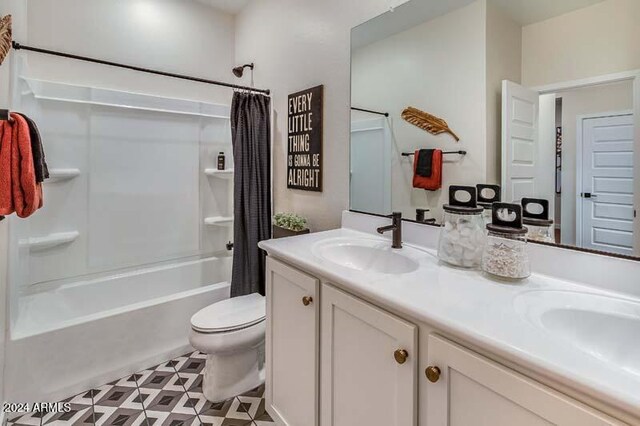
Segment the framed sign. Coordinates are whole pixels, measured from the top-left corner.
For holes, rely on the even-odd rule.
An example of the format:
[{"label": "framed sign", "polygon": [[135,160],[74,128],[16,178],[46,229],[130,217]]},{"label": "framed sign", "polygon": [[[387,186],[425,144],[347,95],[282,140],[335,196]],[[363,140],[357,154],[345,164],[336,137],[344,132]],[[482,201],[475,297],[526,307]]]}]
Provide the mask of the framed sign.
[{"label": "framed sign", "polygon": [[323,85],[312,88],[289,95],[288,100],[288,125],[287,188],[322,192],[322,156],[323,134]]}]

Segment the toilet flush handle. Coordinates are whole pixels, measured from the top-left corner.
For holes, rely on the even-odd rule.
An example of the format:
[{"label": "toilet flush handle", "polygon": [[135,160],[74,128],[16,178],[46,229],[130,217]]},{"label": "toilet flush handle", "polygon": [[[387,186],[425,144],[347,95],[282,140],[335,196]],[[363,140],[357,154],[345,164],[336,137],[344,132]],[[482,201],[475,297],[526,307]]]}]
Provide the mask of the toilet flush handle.
[{"label": "toilet flush handle", "polygon": [[305,296],[302,298],[302,302],[304,306],[308,306],[313,302],[313,298],[310,296]]}]

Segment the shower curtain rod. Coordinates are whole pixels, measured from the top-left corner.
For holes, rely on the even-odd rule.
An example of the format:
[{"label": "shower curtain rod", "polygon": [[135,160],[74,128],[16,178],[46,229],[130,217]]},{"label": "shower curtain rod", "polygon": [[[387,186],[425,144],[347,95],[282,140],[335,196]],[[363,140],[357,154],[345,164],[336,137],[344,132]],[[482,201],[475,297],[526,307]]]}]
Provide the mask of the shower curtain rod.
[{"label": "shower curtain rod", "polygon": [[270,89],[260,89],[223,82],[185,75],[172,73],[119,63],[66,53],[45,49],[24,45],[14,41],[11,46],[16,50],[24,50],[56,56],[84,61],[132,70],[142,72],[163,76],[203,83],[227,87],[236,89],[262,93],[269,95]]},{"label": "shower curtain rod", "polygon": [[371,110],[354,107],[351,107],[351,110],[353,110],[370,113],[380,115],[387,117],[389,116],[389,113],[387,112],[382,112]]}]

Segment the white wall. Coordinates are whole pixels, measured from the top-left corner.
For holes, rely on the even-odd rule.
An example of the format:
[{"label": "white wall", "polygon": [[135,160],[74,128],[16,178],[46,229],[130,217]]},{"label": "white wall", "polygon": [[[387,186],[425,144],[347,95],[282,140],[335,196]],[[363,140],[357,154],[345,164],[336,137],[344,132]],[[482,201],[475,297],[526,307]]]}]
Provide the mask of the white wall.
[{"label": "white wall", "polygon": [[509,80],[517,83],[521,82],[522,27],[492,1],[486,1],[486,98],[487,108],[486,165],[486,183],[500,184],[501,180],[502,96],[502,80]]},{"label": "white wall", "polygon": [[[234,17],[194,1],[168,0],[40,0],[27,3],[27,20],[28,31],[25,37],[16,37],[16,41],[40,47],[150,68],[217,80],[230,81],[236,79],[231,72],[234,65]],[[34,77],[51,80],[172,97],[231,104],[231,89],[183,81],[138,72],[29,53],[30,74]]]},{"label": "white wall", "polygon": [[632,70],[640,68],[640,0],[608,0],[607,1],[541,22],[530,25],[523,28],[523,59],[522,63],[523,73],[522,81],[525,86],[536,86]]},{"label": "white wall", "polygon": [[[292,211],[305,215],[314,231],[339,227],[341,210],[348,208],[349,191],[350,89],[350,32],[351,28],[386,11],[391,6],[401,4],[402,0],[368,0],[354,1],[332,0],[254,0],[236,19],[236,62],[256,61],[255,86],[272,88],[272,99],[274,110],[274,211]],[[324,192],[318,193],[286,189],[286,166],[287,94],[324,83]]]},{"label": "white wall", "polygon": [[581,115],[631,110],[633,106],[633,84],[630,80],[623,82],[572,90],[558,94],[562,99],[562,121],[563,131],[562,154],[562,190],[561,199],[562,205],[561,220],[562,226],[561,231],[563,244],[575,244],[576,238],[575,226],[576,220],[576,148],[577,118]]},{"label": "white wall", "polygon": [[[485,128],[485,27],[484,0],[479,1],[359,49],[352,55],[352,103],[365,108],[389,112],[393,136],[392,159],[392,205],[394,211],[402,211],[405,218],[415,218],[415,208],[431,208],[430,215],[440,221],[442,214],[441,206],[448,201],[448,186],[452,184],[474,184],[486,181],[486,140],[483,133]],[[443,168],[443,189],[438,192],[412,188],[413,159],[401,156],[401,152],[411,152],[420,148],[441,148],[445,150],[457,150],[464,147],[468,152],[466,156],[446,156]],[[445,134],[435,136],[403,120],[400,113],[408,106],[412,106],[444,119],[461,140],[457,143],[451,135]]]},{"label": "white wall", "polygon": [[536,182],[535,186],[536,190],[535,194],[528,195],[549,200],[549,209],[551,216],[555,211],[556,197],[555,188],[556,158],[556,103],[557,99],[555,93],[539,95],[538,134],[538,140],[536,148],[536,171],[535,175]]},{"label": "white wall", "polygon": [[389,120],[385,117],[374,118],[369,114],[369,119],[356,120],[352,122],[350,149],[350,206],[352,210],[388,215],[392,212],[391,160],[392,154],[392,140]]}]

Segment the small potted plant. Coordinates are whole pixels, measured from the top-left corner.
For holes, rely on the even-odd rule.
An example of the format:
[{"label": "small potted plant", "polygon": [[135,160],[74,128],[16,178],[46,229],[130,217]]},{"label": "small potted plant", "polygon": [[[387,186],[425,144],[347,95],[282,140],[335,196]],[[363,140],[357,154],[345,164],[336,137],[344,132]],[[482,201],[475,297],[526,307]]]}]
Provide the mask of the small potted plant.
[{"label": "small potted plant", "polygon": [[273,238],[280,238],[305,234],[309,233],[310,231],[306,226],[306,218],[293,213],[278,213],[273,218]]}]

